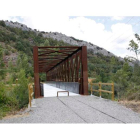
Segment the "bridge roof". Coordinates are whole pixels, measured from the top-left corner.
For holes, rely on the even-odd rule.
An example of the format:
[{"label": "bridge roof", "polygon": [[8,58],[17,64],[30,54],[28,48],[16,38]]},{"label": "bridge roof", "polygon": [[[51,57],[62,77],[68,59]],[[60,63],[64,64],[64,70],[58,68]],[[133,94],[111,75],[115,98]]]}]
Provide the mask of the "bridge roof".
[{"label": "bridge roof", "polygon": [[57,66],[70,57],[74,54],[78,52],[80,50],[81,50],[82,47],[80,46],[62,46],[56,47],[48,46],[46,47],[38,47],[38,59],[39,71],[40,73],[47,72],[48,72]]}]

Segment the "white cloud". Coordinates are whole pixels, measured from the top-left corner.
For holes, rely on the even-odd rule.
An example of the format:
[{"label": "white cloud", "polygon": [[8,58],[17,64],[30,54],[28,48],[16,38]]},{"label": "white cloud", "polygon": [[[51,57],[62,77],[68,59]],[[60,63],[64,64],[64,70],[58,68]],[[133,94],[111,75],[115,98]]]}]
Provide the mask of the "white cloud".
[{"label": "white cloud", "polygon": [[124,57],[127,55],[125,54],[130,55],[134,55],[133,53],[127,50],[127,49],[129,46],[129,42],[132,38],[133,39],[135,40],[134,36],[134,32],[132,26],[128,24],[120,23],[118,23],[111,26],[111,38],[108,40],[103,44],[100,45],[103,46],[105,45],[107,50],[109,50],[118,56]]},{"label": "white cloud", "polygon": [[114,16],[110,19],[115,20],[123,20],[125,18],[122,16]]},{"label": "white cloud", "polygon": [[6,16],[0,15],[0,20],[11,20],[11,17],[10,16]]},{"label": "white cloud", "polygon": [[[127,54],[131,55],[132,53],[127,50],[129,43],[129,42],[133,37],[134,39],[134,32],[132,26],[133,25],[122,23],[118,23],[111,26],[111,30],[110,31],[106,30],[104,24],[100,23],[98,23],[95,21],[91,19],[83,17],[70,18],[67,16],[63,17],[59,16],[58,17],[54,16],[36,16],[26,17],[22,16],[22,23],[34,29],[37,29],[41,31],[52,32],[60,32],[69,36],[72,36],[78,39],[84,40],[92,43],[99,46],[104,48],[118,56],[122,56],[123,57]],[[3,17],[5,21],[6,18],[11,20],[11,19],[19,21],[20,20],[16,17]]]}]

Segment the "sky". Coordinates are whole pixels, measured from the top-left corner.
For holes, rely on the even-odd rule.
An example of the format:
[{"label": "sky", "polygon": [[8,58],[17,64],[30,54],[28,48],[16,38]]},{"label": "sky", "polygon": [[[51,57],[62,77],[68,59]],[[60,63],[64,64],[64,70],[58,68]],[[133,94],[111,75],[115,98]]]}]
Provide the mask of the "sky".
[{"label": "sky", "polygon": [[31,28],[36,29],[40,31],[51,32],[58,32],[64,34],[68,36],[72,36],[78,39],[93,43],[94,44],[107,50],[113,53],[118,56],[125,57],[129,55],[130,56],[135,56],[135,54],[126,49],[129,47],[129,43],[131,39],[135,40],[137,43],[137,41],[134,36],[135,32],[136,33],[140,34],[140,25],[139,27],[140,21],[140,17],[138,16],[45,16],[47,17],[41,16],[0,16],[0,19],[3,20],[16,21],[24,24]]}]

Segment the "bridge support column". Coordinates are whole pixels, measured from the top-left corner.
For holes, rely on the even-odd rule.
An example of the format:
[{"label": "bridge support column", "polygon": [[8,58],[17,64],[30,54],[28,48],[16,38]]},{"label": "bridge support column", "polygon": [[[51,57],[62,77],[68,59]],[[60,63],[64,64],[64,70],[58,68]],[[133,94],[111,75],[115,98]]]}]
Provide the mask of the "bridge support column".
[{"label": "bridge support column", "polygon": [[35,98],[41,97],[39,96],[41,95],[40,88],[40,84],[39,75],[39,71],[38,58],[38,47],[34,47],[33,49],[33,53],[34,65],[34,82],[35,86],[34,84],[35,89],[35,93],[33,94],[35,94]]},{"label": "bridge support column", "polygon": [[87,62],[87,46],[82,46],[82,94],[84,95],[88,95],[88,75]]}]

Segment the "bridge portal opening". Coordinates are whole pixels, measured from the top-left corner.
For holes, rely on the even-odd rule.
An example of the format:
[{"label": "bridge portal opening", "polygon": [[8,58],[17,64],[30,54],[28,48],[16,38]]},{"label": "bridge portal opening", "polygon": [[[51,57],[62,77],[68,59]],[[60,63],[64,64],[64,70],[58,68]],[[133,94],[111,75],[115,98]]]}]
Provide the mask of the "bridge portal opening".
[{"label": "bridge portal opening", "polygon": [[34,46],[36,47],[33,47],[34,70],[34,78],[35,94],[35,98],[39,98],[41,95],[41,89],[40,84],[39,73],[46,73],[46,82],[49,84],[59,85],[67,87],[69,89],[75,82],[75,84],[78,83],[79,87],[78,85],[79,90],[75,91],[82,95],[88,95],[88,81],[87,62],[87,47],[85,46],[62,46],[58,47],[54,46],[40,47]]}]

